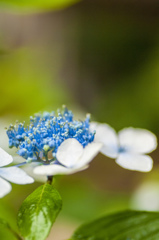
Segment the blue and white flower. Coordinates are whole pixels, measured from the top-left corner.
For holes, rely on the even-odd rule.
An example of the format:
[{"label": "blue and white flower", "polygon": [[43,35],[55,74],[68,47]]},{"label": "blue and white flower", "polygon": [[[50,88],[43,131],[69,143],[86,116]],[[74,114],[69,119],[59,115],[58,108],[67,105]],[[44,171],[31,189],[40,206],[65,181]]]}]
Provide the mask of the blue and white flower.
[{"label": "blue and white flower", "polygon": [[10,182],[18,184],[27,184],[32,183],[34,182],[33,178],[32,178],[26,174],[23,170],[15,166],[8,167],[4,167],[7,165],[13,162],[13,159],[11,155],[10,155],[1,148],[0,149],[0,198],[4,197],[4,196],[10,192],[12,188]]},{"label": "blue and white flower", "polygon": [[151,157],[145,154],[149,153],[156,149],[157,145],[157,139],[155,135],[151,132],[145,129],[134,128],[130,127],[122,130],[117,134],[113,128],[106,124],[101,124],[93,122],[90,127],[91,130],[95,130],[96,132],[95,138],[95,142],[99,142],[103,143],[103,147],[101,149],[101,153],[111,158],[116,159],[116,163],[126,169],[147,172],[151,170],[153,166],[153,162]]},{"label": "blue and white flower", "polygon": [[60,174],[72,174],[83,170],[87,168],[89,163],[98,153],[102,146],[102,144],[100,143],[89,143],[84,149],[82,145],[82,144],[77,141],[77,140],[73,138],[70,138],[66,140],[59,146],[56,156],[56,162],[50,165],[48,165],[38,166],[34,168],[34,173],[37,174],[45,175],[50,176]]},{"label": "blue and white flower", "polygon": [[85,121],[78,121],[73,119],[73,114],[65,106],[62,111],[58,111],[57,116],[54,112],[50,113],[45,113],[41,115],[36,115],[30,118],[30,124],[27,128],[21,123],[14,126],[10,125],[9,129],[7,130],[7,134],[9,138],[9,147],[17,147],[18,149],[17,153],[21,156],[26,159],[26,163],[30,163],[33,162],[38,165],[43,165],[35,167],[34,172],[40,174],[52,175],[59,174],[67,174],[75,172],[84,169],[93,158],[99,151],[102,145],[98,143],[93,143],[94,139],[95,132],[93,131],[91,132],[89,128],[90,117],[88,114]]}]

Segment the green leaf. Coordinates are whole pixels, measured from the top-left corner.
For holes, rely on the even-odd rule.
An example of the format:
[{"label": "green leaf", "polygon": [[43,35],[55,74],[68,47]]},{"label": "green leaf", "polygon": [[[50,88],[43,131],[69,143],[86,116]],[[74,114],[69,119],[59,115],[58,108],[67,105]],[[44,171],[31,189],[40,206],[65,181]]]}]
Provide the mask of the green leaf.
[{"label": "green leaf", "polygon": [[158,240],[159,238],[159,213],[157,212],[147,212],[129,211],[125,211],[116,214],[105,216],[89,223],[81,226],[79,229],[77,229],[71,239],[72,240]]},{"label": "green leaf", "polygon": [[18,215],[18,225],[20,232],[23,237],[25,237],[25,240],[42,240],[46,239],[55,220],[62,206],[62,201],[60,196],[56,189],[51,185],[47,183],[39,187],[31,194],[25,199],[21,207],[20,208]]},{"label": "green leaf", "polygon": [[31,10],[31,11],[39,10],[56,9],[54,10],[61,9],[68,6],[73,4],[79,1],[80,0],[0,0],[0,3],[1,7],[9,7],[26,11]]}]

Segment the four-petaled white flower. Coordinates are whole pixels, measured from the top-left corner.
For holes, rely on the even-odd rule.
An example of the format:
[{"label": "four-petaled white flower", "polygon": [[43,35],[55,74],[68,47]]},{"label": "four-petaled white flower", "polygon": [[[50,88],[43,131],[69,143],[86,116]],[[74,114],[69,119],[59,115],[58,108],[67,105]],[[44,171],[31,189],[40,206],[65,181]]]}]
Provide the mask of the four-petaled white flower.
[{"label": "four-petaled white flower", "polygon": [[0,149],[0,198],[4,197],[4,196],[10,192],[12,188],[10,183],[7,181],[18,184],[26,184],[33,183],[34,181],[34,179],[27,175],[24,171],[19,168],[15,166],[7,167],[3,167],[13,162],[13,159],[11,155],[10,155],[1,148]]},{"label": "four-petaled white flower", "polygon": [[113,128],[106,124],[100,124],[92,122],[90,126],[90,130],[96,130],[95,138],[95,142],[100,142],[104,144],[100,152],[109,157],[116,159],[116,163],[126,169],[139,171],[143,172],[147,172],[151,170],[153,165],[153,162],[151,157],[145,154],[149,153],[156,149],[157,145],[157,139],[155,135],[151,132],[147,130],[143,129],[128,127],[130,128],[124,128],[123,130],[119,131],[118,136]]},{"label": "four-petaled white flower", "polygon": [[73,138],[70,138],[66,140],[59,146],[56,156],[57,159],[57,163],[49,164],[51,165],[46,165],[38,166],[34,168],[34,173],[37,174],[50,176],[54,175],[63,174],[72,174],[76,172],[81,171],[87,168],[90,161],[96,156],[100,149],[101,149],[102,145],[101,143],[93,143],[95,142],[89,143],[84,149],[83,146],[77,140]]}]

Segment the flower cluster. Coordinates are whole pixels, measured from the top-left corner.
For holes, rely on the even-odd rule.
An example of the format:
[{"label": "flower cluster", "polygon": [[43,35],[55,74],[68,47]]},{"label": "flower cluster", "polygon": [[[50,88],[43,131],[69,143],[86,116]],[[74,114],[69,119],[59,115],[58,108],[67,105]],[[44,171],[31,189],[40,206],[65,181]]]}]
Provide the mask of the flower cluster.
[{"label": "flower cluster", "polygon": [[34,167],[33,172],[36,174],[51,176],[59,174],[71,174],[86,169],[91,161],[97,154],[100,150],[105,155],[111,158],[115,158],[117,164],[127,169],[146,172],[152,170],[153,162],[151,157],[146,154],[156,149],[157,145],[157,140],[155,135],[149,131],[144,129],[127,128],[120,131],[118,135],[113,128],[106,124],[90,123],[90,115],[87,115],[85,121],[78,121],[73,119],[73,114],[65,106],[60,112],[60,109],[56,115],[55,112],[49,113],[38,114],[30,118],[30,125],[26,127],[22,123],[10,126],[7,132],[9,139],[9,146],[18,148],[17,153],[21,156],[26,159],[25,163],[22,163],[22,165],[27,163],[34,162]]},{"label": "flower cluster", "polygon": [[0,148],[0,197],[4,196],[11,190],[11,186],[7,181],[19,184],[23,184],[32,183],[34,180],[18,167],[24,164],[34,162],[32,165],[34,174],[43,175],[47,176],[48,178],[58,174],[71,174],[86,169],[91,161],[98,153],[100,151],[105,155],[111,158],[115,158],[117,164],[127,169],[146,172],[151,170],[153,165],[152,158],[146,154],[156,149],[157,145],[157,139],[155,135],[149,131],[144,129],[126,128],[122,130],[117,134],[114,129],[107,124],[94,123],[90,123],[90,115],[87,115],[85,121],[78,121],[73,119],[73,114],[65,106],[61,111],[49,113],[37,114],[33,117],[30,117],[30,123],[26,128],[23,123],[17,123],[15,126],[11,125],[7,131],[7,133],[9,140],[9,146],[18,148],[17,153],[25,159],[26,161],[15,166],[9,167],[4,167],[13,161],[12,157]]},{"label": "flower cluster", "polygon": [[[68,139],[73,138],[77,140],[84,148],[90,143],[93,142],[94,138],[95,131],[90,132],[89,127],[90,117],[88,114],[84,122],[80,121],[73,120],[73,115],[71,111],[69,111],[65,106],[62,111],[59,110],[56,116],[55,112],[49,113],[45,112],[43,115],[38,114],[30,118],[30,125],[25,128],[24,123],[15,124],[15,126],[11,125],[7,131],[7,134],[9,138],[9,146],[18,148],[17,153],[24,158],[29,162],[34,161],[41,161],[45,160],[46,165],[47,164],[56,160],[56,154],[58,149],[62,142]],[[52,153],[51,159],[48,159],[48,152]]]}]

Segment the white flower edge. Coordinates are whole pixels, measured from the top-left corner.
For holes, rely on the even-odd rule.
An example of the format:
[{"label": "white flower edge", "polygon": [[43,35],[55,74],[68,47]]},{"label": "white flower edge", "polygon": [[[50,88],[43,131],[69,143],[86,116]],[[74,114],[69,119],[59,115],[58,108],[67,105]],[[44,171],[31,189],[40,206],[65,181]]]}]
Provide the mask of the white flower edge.
[{"label": "white flower edge", "polygon": [[34,168],[40,165],[38,164],[40,163],[32,162],[34,163],[27,164],[22,167],[22,168],[28,175],[34,179],[34,181],[44,183],[46,183],[47,179],[47,175],[39,175],[34,173]]},{"label": "white flower edge", "polygon": [[138,153],[142,154],[146,154],[151,152],[155,150],[157,146],[157,137],[150,131],[145,129],[129,127],[130,128],[125,128],[120,131],[119,132],[119,142],[120,146],[125,146],[129,151]]},{"label": "white flower edge", "polygon": [[5,151],[1,148],[0,149],[0,167],[6,166],[7,165],[13,162],[13,157],[10,155]]},{"label": "white flower edge", "polygon": [[[157,145],[157,137],[153,133],[148,130],[139,128],[133,128],[131,127],[122,129],[117,135],[114,129],[107,124],[102,124],[94,122],[91,125],[90,130],[96,130],[95,142],[102,142],[103,146],[100,152],[111,158],[115,158],[116,163],[122,167],[126,169],[137,171],[146,172],[150,172],[153,166],[153,161],[150,156],[144,155],[151,152],[156,149]],[[120,153],[120,149],[122,150]]]},{"label": "white flower edge", "polygon": [[84,170],[88,168],[88,165],[80,168],[67,168],[63,166],[57,164],[53,164],[51,165],[47,165],[39,166],[35,168],[33,169],[35,170],[33,170],[35,174],[40,175],[54,176],[55,175],[68,175],[73,174],[80,171]]},{"label": "white flower edge", "polygon": [[70,138],[66,140],[62,142],[62,143],[59,147],[56,156],[57,160],[63,165],[67,167],[72,167],[77,164],[78,164],[79,160],[81,157],[84,151],[82,144],[80,144],[77,140],[73,138]]},{"label": "white flower edge", "polygon": [[95,138],[95,142],[99,142],[103,143],[103,146],[101,150],[101,153],[111,158],[116,158],[118,155],[118,151],[119,147],[125,147],[128,151],[142,154],[146,154],[151,152],[155,150],[157,147],[157,137],[150,131],[146,129],[129,127],[127,128],[122,129],[117,135],[115,131],[112,127],[107,124],[102,123],[92,122],[90,125],[90,131],[94,130],[96,131]]},{"label": "white flower edge", "polygon": [[12,186],[11,185],[8,181],[12,182],[13,183],[22,185],[25,184],[29,184],[34,182],[34,179],[27,175],[23,170],[18,168],[19,167],[3,167],[5,168],[0,168],[0,198],[4,197],[6,195],[12,190]]},{"label": "white flower edge", "polygon": [[133,154],[125,153],[119,154],[119,157],[115,160],[117,164],[126,169],[136,171],[144,172],[148,172],[152,170],[153,165],[153,161],[151,157],[147,155]]},{"label": "white flower edge", "polygon": [[[62,143],[58,149],[57,154],[57,159],[62,165],[55,164],[49,165],[44,165],[35,167],[33,171],[36,174],[51,176],[49,175],[69,174],[72,174],[76,172],[81,171],[87,168],[90,161],[97,155],[103,145],[100,143],[95,143],[93,142],[89,144],[84,148],[83,147],[76,139],[71,138],[66,140]],[[75,153],[77,149],[78,154],[78,158],[77,158]],[[74,146],[78,147],[75,149],[71,147],[76,147]],[[74,159],[74,155],[75,157],[75,162]],[[78,150],[81,149],[80,151]]]},{"label": "white flower edge", "polygon": [[15,166],[7,167],[3,167],[13,162],[13,159],[11,155],[10,155],[1,148],[0,149],[0,198],[4,197],[7,194],[12,190],[12,186],[11,185],[8,181],[18,184],[29,184],[34,182],[34,179],[29,176],[21,169]]},{"label": "white flower edge", "polygon": [[112,127],[105,123],[101,123],[94,122],[90,123],[90,131],[94,131],[93,130],[96,132],[94,142],[99,142],[103,144],[103,146],[100,151],[103,154],[111,158],[116,158],[118,155],[118,150],[119,146],[118,137],[116,132]]},{"label": "white flower edge", "polygon": [[24,172],[26,171],[24,171],[18,167],[14,166],[10,166],[12,167],[8,167],[0,168],[0,177],[4,178],[4,179],[13,183],[22,185],[27,184],[33,183],[34,181],[35,180]]}]

